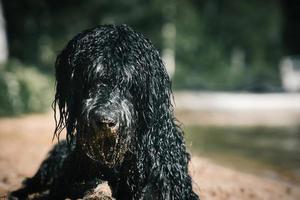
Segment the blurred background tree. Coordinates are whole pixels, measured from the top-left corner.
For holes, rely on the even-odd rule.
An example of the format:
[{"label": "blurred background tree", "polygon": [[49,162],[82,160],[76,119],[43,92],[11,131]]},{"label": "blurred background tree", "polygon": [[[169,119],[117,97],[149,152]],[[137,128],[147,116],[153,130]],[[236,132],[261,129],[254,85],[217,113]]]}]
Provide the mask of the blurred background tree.
[{"label": "blurred background tree", "polygon": [[[163,53],[165,49],[170,49],[171,61],[171,66],[173,54],[176,69],[173,78],[175,89],[212,90],[269,92],[281,91],[278,63],[282,55],[282,39],[283,27],[287,27],[282,22],[287,23],[283,15],[282,8],[290,9],[286,3],[282,3],[278,0],[268,0],[264,1],[254,0],[250,1],[224,0],[188,0],[182,1],[176,0],[170,1],[146,0],[45,0],[2,0],[9,50],[9,58],[7,66],[2,68],[3,74],[17,68],[33,68],[38,76],[53,77],[55,57],[71,37],[84,29],[107,23],[126,23],[152,40],[156,47]],[[8,90],[5,75],[0,75],[0,86]],[[169,24],[173,33],[168,35],[164,34]],[[16,82],[20,82],[15,73],[11,73]],[[29,87],[27,96],[31,96]],[[53,91],[53,84],[49,84],[51,88]],[[16,113],[21,113],[25,110],[21,110]]]},{"label": "blurred background tree", "polygon": [[279,2],[270,0],[266,1],[236,1],[212,0],[210,1],[180,1],[177,18],[177,27],[178,33],[176,51],[177,49],[178,72],[175,76],[176,83],[176,87],[183,88],[215,90],[234,90],[267,91],[280,90],[279,85],[278,62],[280,58],[281,48],[281,19]]}]

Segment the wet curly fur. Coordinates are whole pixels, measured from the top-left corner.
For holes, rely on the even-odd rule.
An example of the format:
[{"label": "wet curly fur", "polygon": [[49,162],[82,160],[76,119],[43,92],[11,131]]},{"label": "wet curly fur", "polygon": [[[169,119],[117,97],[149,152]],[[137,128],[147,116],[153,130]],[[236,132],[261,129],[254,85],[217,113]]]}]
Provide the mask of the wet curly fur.
[{"label": "wet curly fur", "polygon": [[105,180],[111,188],[113,197],[117,199],[155,199],[168,200],[199,199],[192,189],[192,182],[188,172],[189,155],[186,151],[182,130],[175,122],[171,100],[172,95],[170,81],[158,52],[148,39],[134,31],[126,25],[104,25],[81,32],[71,40],[57,58],[56,65],[56,93],[53,105],[54,111],[57,111],[55,136],[59,137],[62,130],[66,128],[67,140],[59,142],[49,154],[34,177],[25,180],[21,189],[11,193],[10,199],[20,199],[28,197],[30,194],[37,193],[37,198],[48,199],[81,198]]}]

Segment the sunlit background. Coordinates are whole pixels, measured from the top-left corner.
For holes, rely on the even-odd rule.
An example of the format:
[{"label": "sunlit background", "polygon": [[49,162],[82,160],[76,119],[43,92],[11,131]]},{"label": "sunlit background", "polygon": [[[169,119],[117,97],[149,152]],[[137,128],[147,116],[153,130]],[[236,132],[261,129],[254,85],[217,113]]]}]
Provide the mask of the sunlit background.
[{"label": "sunlit background", "polygon": [[300,199],[300,35],[300,3],[295,0],[253,0],[249,1],[237,0],[59,0],[1,0],[0,5],[0,146],[0,192],[3,198],[6,192],[16,188],[25,176],[31,176],[50,148],[54,122],[51,109],[51,103],[54,98],[54,64],[56,56],[71,38],[80,31],[101,24],[127,24],[148,37],[160,52],[172,80],[175,102],[176,116],[183,125],[187,146],[192,155],[191,174],[195,179],[197,192],[205,199]]}]

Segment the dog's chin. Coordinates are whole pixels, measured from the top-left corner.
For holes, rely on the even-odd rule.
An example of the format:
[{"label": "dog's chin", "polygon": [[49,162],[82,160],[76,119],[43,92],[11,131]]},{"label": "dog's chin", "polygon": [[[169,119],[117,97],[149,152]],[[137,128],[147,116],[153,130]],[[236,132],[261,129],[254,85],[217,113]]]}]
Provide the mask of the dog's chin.
[{"label": "dog's chin", "polygon": [[93,136],[85,137],[81,138],[81,145],[84,152],[89,158],[106,166],[110,168],[112,168],[121,165],[124,159],[125,154],[127,151],[127,144],[121,141],[118,133],[110,133],[101,131],[101,132],[94,133]]}]

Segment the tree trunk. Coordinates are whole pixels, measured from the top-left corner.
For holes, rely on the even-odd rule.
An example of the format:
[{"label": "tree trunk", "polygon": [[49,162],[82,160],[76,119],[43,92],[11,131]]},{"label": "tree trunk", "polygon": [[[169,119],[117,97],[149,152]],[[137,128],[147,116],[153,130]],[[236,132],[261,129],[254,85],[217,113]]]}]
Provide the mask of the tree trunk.
[{"label": "tree trunk", "polygon": [[8,56],[8,49],[6,33],[5,24],[4,14],[3,12],[2,1],[0,0],[0,64],[4,64],[7,60]]},{"label": "tree trunk", "polygon": [[165,1],[165,2],[162,7],[163,10],[162,10],[165,21],[162,27],[162,33],[163,45],[162,58],[166,66],[166,68],[171,79],[175,72],[176,61],[175,63],[175,58],[176,30],[175,18],[176,10],[176,0],[175,2],[169,1]]}]

